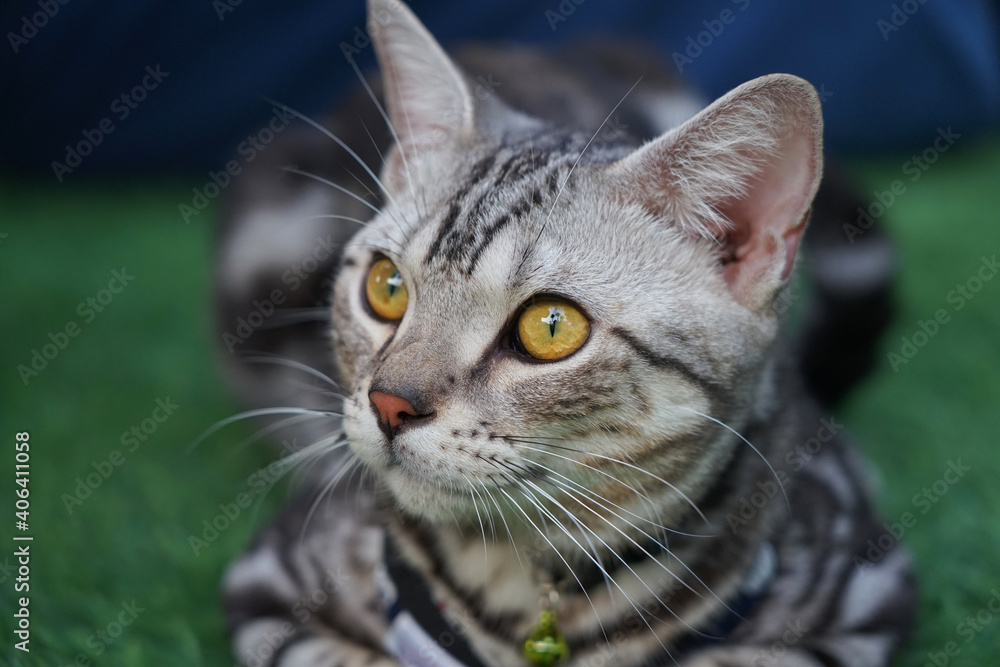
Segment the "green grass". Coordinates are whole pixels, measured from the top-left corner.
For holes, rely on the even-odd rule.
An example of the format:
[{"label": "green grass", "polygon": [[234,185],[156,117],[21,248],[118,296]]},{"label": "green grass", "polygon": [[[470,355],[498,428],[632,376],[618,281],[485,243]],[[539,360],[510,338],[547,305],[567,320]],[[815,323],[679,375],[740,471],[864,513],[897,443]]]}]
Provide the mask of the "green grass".
[{"label": "green grass", "polygon": [[[956,146],[913,183],[901,169],[907,158],[856,165],[856,173],[871,192],[886,190],[896,178],[904,180],[908,190],[890,207],[887,217],[900,252],[899,313],[885,340],[880,370],[850,401],[841,418],[859,439],[863,451],[878,464],[884,487],[879,503],[886,518],[896,521],[907,511],[917,519],[903,539],[915,554],[921,594],[920,624],[900,665],[925,665],[928,652],[940,653],[949,642],[956,642],[959,653],[948,664],[963,666],[1000,664],[1000,616],[970,635],[962,621],[985,608],[1000,587],[1000,459],[996,450],[1000,426],[1000,275],[983,283],[980,291],[956,310],[958,295],[949,302],[949,293],[975,276],[985,258],[1000,257],[1000,144],[995,137],[972,146]],[[904,337],[911,340],[940,308],[950,317],[908,362],[893,368],[888,353],[900,354]],[[943,479],[950,460],[972,468],[933,504],[913,497],[927,487],[935,499],[934,482]]]},{"label": "green grass", "polygon": [[[196,557],[187,539],[248,487],[246,478],[271,460],[264,448],[233,451],[248,430],[234,427],[188,455],[184,447],[204,428],[237,410],[218,373],[209,294],[212,232],[208,213],[184,226],[176,205],[189,199],[189,190],[175,185],[55,185],[6,181],[0,189],[0,282],[3,292],[0,434],[6,444],[0,450],[0,570],[12,557],[13,433],[25,430],[31,433],[31,654],[12,649],[13,578],[0,582],[0,665],[71,665],[79,655],[100,665],[232,665],[217,591],[222,570],[285,497],[282,488],[267,494]],[[895,351],[942,307],[951,319],[896,373],[884,354],[877,373],[836,417],[852,430],[881,473],[881,510],[894,522],[909,511],[917,518],[903,539],[916,555],[921,589],[920,627],[898,664],[919,666],[953,640],[961,651],[950,665],[993,665],[1000,652],[1000,618],[970,636],[958,624],[984,607],[1000,584],[1000,481],[1000,458],[994,452],[1000,430],[1000,350],[1000,279],[990,281],[957,313],[947,292],[972,277],[985,257],[1000,252],[1000,140],[996,138],[973,145],[958,144],[896,200],[888,215],[901,252],[900,313],[885,342],[885,353]],[[72,321],[82,329],[26,387],[16,369]],[[869,191],[887,189],[895,178],[905,179],[904,157],[854,164],[854,172]],[[67,512],[65,497],[117,449],[125,461],[81,503]],[[124,268],[135,277],[89,324],[77,306],[107,287],[112,271]],[[180,407],[130,453],[121,435],[153,414],[156,400],[168,398]],[[952,460],[972,468],[923,514],[913,496],[943,477]],[[109,645],[97,638],[132,600],[144,610]]]}]

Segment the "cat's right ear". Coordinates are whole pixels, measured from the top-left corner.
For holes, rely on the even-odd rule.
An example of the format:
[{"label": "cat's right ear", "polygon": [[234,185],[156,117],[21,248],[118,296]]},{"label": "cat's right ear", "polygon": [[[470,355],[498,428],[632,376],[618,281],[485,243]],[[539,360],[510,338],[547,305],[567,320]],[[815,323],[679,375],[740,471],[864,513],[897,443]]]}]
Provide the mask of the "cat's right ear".
[{"label": "cat's right ear", "polygon": [[417,178],[416,170],[427,155],[450,148],[462,137],[472,133],[474,121],[473,99],[462,74],[437,42],[407,6],[398,0],[368,0],[368,27],[373,39],[382,74],[388,113],[396,145],[386,159],[383,178],[389,188],[397,190],[405,188]]}]

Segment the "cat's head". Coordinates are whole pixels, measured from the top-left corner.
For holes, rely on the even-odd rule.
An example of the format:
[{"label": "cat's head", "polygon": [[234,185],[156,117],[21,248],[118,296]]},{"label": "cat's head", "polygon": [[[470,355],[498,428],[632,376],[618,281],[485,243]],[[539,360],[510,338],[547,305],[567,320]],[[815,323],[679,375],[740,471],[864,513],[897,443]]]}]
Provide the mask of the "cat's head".
[{"label": "cat's head", "polygon": [[507,108],[494,96],[483,100],[410,11],[395,0],[370,0],[370,20],[395,141],[381,172],[386,204],[346,247],[332,305],[334,350],[342,381],[352,397],[345,404],[345,428],[353,450],[391,491],[402,509],[417,516],[446,521],[467,508],[526,506],[529,494],[545,504],[555,489],[589,490],[620,506],[638,505],[637,491],[654,498],[663,521],[680,521],[740,440],[715,420],[739,427],[762,401],[778,326],[773,301],[788,280],[820,176],[822,123],[818,98],[809,83],[787,74],[762,77],[737,88],[676,129],[638,148],[601,142],[554,128]]}]

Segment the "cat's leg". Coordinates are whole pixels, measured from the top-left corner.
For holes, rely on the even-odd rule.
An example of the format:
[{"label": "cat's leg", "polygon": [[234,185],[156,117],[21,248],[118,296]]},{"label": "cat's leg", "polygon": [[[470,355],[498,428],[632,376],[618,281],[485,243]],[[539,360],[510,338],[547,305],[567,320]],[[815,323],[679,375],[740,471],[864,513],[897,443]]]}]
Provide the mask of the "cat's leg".
[{"label": "cat's leg", "polygon": [[322,499],[302,530],[316,495],[308,493],[281,513],[266,527],[246,554],[229,568],[223,587],[234,652],[240,664],[249,667],[353,667],[368,666],[387,667],[398,664],[381,649],[381,639],[386,629],[385,615],[372,573],[382,560],[383,532],[367,520],[370,515],[364,506],[371,502],[352,484],[352,493]]}]

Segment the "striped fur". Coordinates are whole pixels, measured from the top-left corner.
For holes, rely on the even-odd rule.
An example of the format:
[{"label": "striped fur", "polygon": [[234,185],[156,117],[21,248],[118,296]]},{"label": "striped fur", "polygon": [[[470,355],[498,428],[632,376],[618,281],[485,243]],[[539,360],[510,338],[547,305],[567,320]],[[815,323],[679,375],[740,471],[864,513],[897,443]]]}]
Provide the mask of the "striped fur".
[{"label": "striped fur", "polygon": [[[318,149],[292,134],[273,159],[290,160],[341,189],[295,181],[266,189],[250,181],[236,195],[223,236],[219,285],[222,330],[256,298],[282,284],[273,262],[231,249],[267,246],[267,234],[292,237],[305,256],[325,232],[340,246],[288,295],[332,321],[253,331],[240,351],[267,350],[298,362],[257,370],[231,359],[238,384],[254,405],[294,404],[343,412],[343,435],[317,420],[291,426],[315,460],[305,489],[226,573],[226,607],[237,657],[245,665],[393,665],[384,645],[388,619],[375,582],[391,539],[486,665],[521,666],[520,645],[537,619],[538,581],[554,580],[561,590],[558,613],[576,665],[847,665],[883,666],[912,626],[915,597],[908,558],[898,549],[874,563],[862,560],[869,540],[883,532],[871,508],[862,466],[841,427],[811,399],[793,351],[803,347],[778,325],[795,248],[818,181],[818,106],[808,85],[786,76],[753,81],[688,121],[691,95],[636,54],[606,52],[584,78],[573,79],[556,58],[476,50],[461,59],[471,71],[497,76],[498,88],[482,96],[397,0],[372,0],[372,16],[392,17],[374,40],[392,92],[387,100],[395,134],[378,183],[344,174],[361,168],[336,147]],[[576,354],[548,365],[530,361],[509,344],[512,319],[529,298],[553,292],[580,303],[591,322],[591,336]],[[686,649],[735,600],[762,542],[775,545],[779,568],[765,596],[727,638]],[[398,326],[369,316],[361,287],[374,257],[389,256],[401,270],[412,301]],[[367,397],[373,390],[403,396],[426,419],[388,439]],[[336,380],[335,395],[301,387],[305,366]],[[331,123],[340,137],[352,138],[353,109]],[[649,85],[622,99],[631,76],[646,72]],[[322,212],[366,221],[348,241],[350,227]],[[782,160],[799,161],[799,169],[774,169]],[[566,88],[580,99],[566,112]],[[359,156],[375,168],[379,152]]]}]

